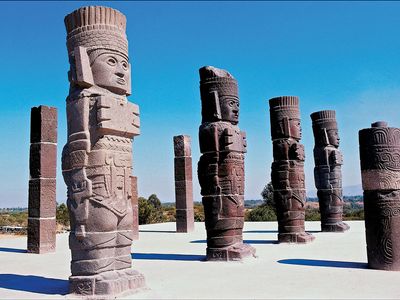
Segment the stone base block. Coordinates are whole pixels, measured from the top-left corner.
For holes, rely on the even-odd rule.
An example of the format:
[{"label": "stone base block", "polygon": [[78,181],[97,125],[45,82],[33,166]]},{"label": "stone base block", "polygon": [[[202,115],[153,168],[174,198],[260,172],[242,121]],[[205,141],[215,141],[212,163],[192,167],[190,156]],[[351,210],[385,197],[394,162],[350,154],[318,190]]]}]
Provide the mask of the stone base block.
[{"label": "stone base block", "polygon": [[176,231],[180,233],[185,233],[192,232],[194,229],[194,210],[192,209],[176,209]]},{"label": "stone base block", "polygon": [[337,222],[339,223],[329,224],[321,224],[321,231],[324,232],[342,232],[346,231],[350,229],[350,226],[347,224],[343,222]]},{"label": "stone base block", "polygon": [[281,243],[307,243],[312,242],[315,238],[312,234],[305,232],[296,232],[292,233],[279,233],[278,236],[278,242]]},{"label": "stone base block", "polygon": [[56,218],[47,219],[37,218],[28,218],[28,227],[27,248],[27,252],[30,253],[42,254],[51,252],[55,252],[56,246]]},{"label": "stone base block", "polygon": [[145,279],[143,275],[137,271],[130,269],[124,269],[126,270],[109,271],[98,275],[86,276],[71,276],[69,279],[71,296],[76,298],[85,299],[110,299],[119,296],[124,296],[133,293],[135,293],[145,288]]},{"label": "stone base block", "polygon": [[206,261],[240,261],[247,257],[256,257],[255,252],[256,254],[256,249],[247,244],[241,243],[237,244],[228,247],[222,248],[211,248],[207,247]]}]

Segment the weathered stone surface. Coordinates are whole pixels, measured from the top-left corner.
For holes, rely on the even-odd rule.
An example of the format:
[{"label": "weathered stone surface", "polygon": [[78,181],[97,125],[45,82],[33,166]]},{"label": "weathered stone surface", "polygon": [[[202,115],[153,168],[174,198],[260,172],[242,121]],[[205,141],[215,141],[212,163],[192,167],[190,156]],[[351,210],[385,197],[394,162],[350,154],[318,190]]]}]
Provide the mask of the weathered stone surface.
[{"label": "weathered stone surface", "polygon": [[57,144],[51,143],[52,144],[44,143],[36,143],[30,145],[30,178],[55,178],[56,176],[57,149]]},{"label": "weathered stone surface", "polygon": [[28,228],[28,252],[40,254],[55,251],[56,229],[56,181],[57,141],[57,109],[53,107],[40,106],[31,108],[31,138],[29,168],[30,172],[28,213],[29,217]]},{"label": "weathered stone surface", "polygon": [[192,181],[175,181],[175,193],[176,205],[176,209],[188,209],[193,208],[193,185]]},{"label": "weathered stone surface", "polygon": [[34,217],[39,218],[41,217],[46,218],[50,218],[56,216],[56,178],[52,179],[33,179],[29,181],[29,212],[28,210],[29,217]]},{"label": "weathered stone surface", "polygon": [[192,169],[191,146],[191,141],[190,136],[185,135],[173,136],[175,158],[174,159],[175,181],[176,216],[176,224],[177,232],[190,232],[194,230],[193,196]]},{"label": "weathered stone surface", "polygon": [[306,232],[304,227],[306,194],[305,187],[304,164],[305,157],[304,152],[304,146],[300,144],[301,134],[299,103],[298,97],[292,96],[283,96],[270,99],[269,102],[270,110],[271,132],[273,147],[273,154],[274,160],[272,164],[271,178],[274,191],[274,198],[277,210],[278,226],[278,241],[285,243],[306,243],[314,240],[314,236]]},{"label": "weathered stone surface", "polygon": [[[386,122],[377,122],[372,124],[371,128],[363,129],[359,131],[360,156],[361,167],[362,183],[364,191],[364,206],[367,248],[368,264],[370,268],[385,270],[393,270],[400,271],[400,238],[399,234],[400,222],[400,190],[396,181],[400,172],[400,129],[396,128],[388,127]],[[380,174],[376,178],[371,174]],[[378,180],[382,181],[382,183],[373,182]]]},{"label": "weathered stone surface", "polygon": [[144,277],[131,269],[131,245],[135,234],[133,208],[137,197],[135,179],[131,178],[132,168],[132,138],[140,134],[139,107],[127,101],[127,97],[131,92],[130,68],[126,32],[126,17],[118,11],[105,7],[90,6],[79,8],[64,18],[67,31],[67,44],[70,66],[69,76],[70,84],[70,92],[67,101],[68,141],[63,150],[62,165],[64,179],[68,188],[68,205],[71,222],[71,230],[69,243],[72,255],[70,285],[71,293],[97,299],[102,297],[110,298],[123,293],[127,293],[144,286]]},{"label": "weathered stone surface", "polygon": [[33,143],[45,142],[48,143],[57,143],[57,109],[54,107],[42,106],[37,107],[31,107],[31,133],[30,142]]},{"label": "weathered stone surface", "polygon": [[325,110],[312,113],[311,116],[315,142],[314,151],[314,160],[315,164],[314,173],[315,184],[318,191],[317,193],[319,202],[321,217],[321,230],[328,232],[344,232],[350,228],[347,224],[343,222],[343,207],[344,203],[342,193],[342,180],[341,167],[343,163],[342,155],[338,148],[340,139],[338,133],[338,128],[336,120],[336,113],[332,110]]},{"label": "weathered stone surface", "polygon": [[198,177],[201,188],[202,199],[205,215],[205,222],[207,233],[207,260],[222,261],[241,260],[245,257],[255,255],[255,249],[249,245],[243,243],[242,235],[244,220],[244,155],[247,146],[245,133],[241,131],[237,125],[239,120],[239,101],[237,81],[227,71],[209,66],[200,69],[200,89],[202,105],[202,123],[199,129],[199,137],[201,156],[198,165]]},{"label": "weathered stone surface", "polygon": [[180,135],[178,136],[174,136],[173,140],[174,144],[174,151],[175,157],[191,157],[191,140],[190,136],[184,135]]},{"label": "weathered stone surface", "polygon": [[51,218],[28,218],[28,244],[27,251],[30,253],[34,253],[41,254],[53,252],[55,251],[56,243],[56,220],[55,216]]},{"label": "weathered stone surface", "polygon": [[131,184],[132,194],[131,199],[133,214],[133,239],[138,241],[139,237],[139,217],[138,198],[138,190],[137,177],[135,176],[131,176]]}]

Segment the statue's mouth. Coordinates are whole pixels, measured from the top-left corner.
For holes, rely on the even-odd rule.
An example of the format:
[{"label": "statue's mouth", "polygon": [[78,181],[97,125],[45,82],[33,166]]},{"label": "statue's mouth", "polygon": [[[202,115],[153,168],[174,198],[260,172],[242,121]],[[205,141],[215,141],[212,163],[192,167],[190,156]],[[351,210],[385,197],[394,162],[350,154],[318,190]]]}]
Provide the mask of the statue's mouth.
[{"label": "statue's mouth", "polygon": [[125,85],[126,82],[125,79],[121,78],[118,78],[116,81],[117,83],[121,85]]}]

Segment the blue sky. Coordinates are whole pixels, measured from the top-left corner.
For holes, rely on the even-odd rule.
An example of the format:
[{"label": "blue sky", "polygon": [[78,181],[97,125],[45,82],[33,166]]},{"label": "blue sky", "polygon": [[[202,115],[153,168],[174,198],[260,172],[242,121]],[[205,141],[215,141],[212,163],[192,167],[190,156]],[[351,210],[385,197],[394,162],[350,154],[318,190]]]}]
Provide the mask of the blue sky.
[{"label": "blue sky", "polygon": [[[312,149],[313,142],[310,113],[323,109],[335,109],[337,113],[344,161],[343,172],[343,186],[361,184],[358,145],[358,130],[377,120],[387,120],[391,126],[400,127],[400,2],[154,2],[47,2],[0,2],[0,34],[2,41],[0,49],[2,71],[0,75],[1,120],[0,125],[0,207],[27,206],[30,107],[42,104],[58,107],[59,116],[58,163],[66,140],[65,99],[68,93],[68,65],[63,17],[74,9],[86,5],[105,5],[118,9],[128,17],[127,30],[132,71],[132,95],[129,100],[141,106],[141,134],[134,142],[134,174],[139,177],[139,194],[146,197],[155,192],[162,201],[174,201],[173,156],[172,136],[180,134],[192,135],[194,182],[194,200],[201,200],[195,171],[199,157],[198,128],[201,122],[198,69],[207,64],[228,70],[238,79],[241,104],[239,128],[247,132],[248,150],[246,157],[246,199],[258,199],[263,186],[269,181],[272,152],[270,133],[268,99],[280,95],[296,95],[300,97],[304,145],[306,150],[306,185],[308,190],[314,190]],[[57,201],[64,202],[66,192],[59,163],[57,167]]]}]

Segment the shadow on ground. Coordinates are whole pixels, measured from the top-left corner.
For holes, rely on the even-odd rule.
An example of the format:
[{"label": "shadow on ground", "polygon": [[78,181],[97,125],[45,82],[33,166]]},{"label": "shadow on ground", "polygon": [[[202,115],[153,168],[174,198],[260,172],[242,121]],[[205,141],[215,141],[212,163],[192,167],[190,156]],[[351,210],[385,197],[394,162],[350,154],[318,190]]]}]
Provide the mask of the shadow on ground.
[{"label": "shadow on ground", "polygon": [[366,269],[367,267],[367,263],[356,262],[336,261],[324,260],[302,259],[285,259],[283,260],[279,260],[278,263],[293,265],[311,266],[324,267],[345,268],[353,268]]},{"label": "shadow on ground", "polygon": [[28,250],[24,249],[8,248],[0,247],[0,252],[5,252],[20,253],[27,253],[27,251]]},{"label": "shadow on ground", "polygon": [[139,232],[155,233],[177,233],[176,231],[160,230],[139,230]]},{"label": "shadow on ground", "polygon": [[152,260],[166,260],[187,261],[201,261],[205,260],[206,256],[204,255],[181,254],[175,254],[155,253],[132,253],[131,255],[133,259]]},{"label": "shadow on ground", "polygon": [[31,275],[2,274],[0,274],[0,288],[16,290],[35,293],[44,294],[55,294],[64,295],[68,294],[69,289],[69,285],[68,280],[57,279]]},{"label": "shadow on ground", "polygon": [[[276,240],[243,240],[244,243],[249,244],[278,244],[278,241]],[[207,241],[205,240],[194,240],[189,243],[207,243]]]},{"label": "shadow on ground", "polygon": [[[277,235],[278,231],[276,230],[246,230],[248,231],[243,231],[243,233],[276,233]],[[306,232],[311,233],[319,233],[322,231],[318,230],[306,230]]]}]

